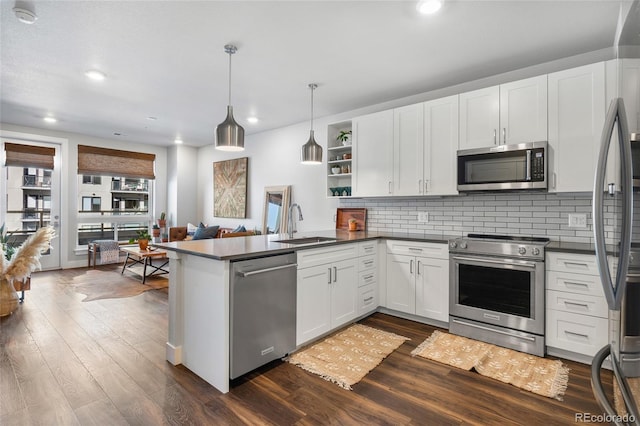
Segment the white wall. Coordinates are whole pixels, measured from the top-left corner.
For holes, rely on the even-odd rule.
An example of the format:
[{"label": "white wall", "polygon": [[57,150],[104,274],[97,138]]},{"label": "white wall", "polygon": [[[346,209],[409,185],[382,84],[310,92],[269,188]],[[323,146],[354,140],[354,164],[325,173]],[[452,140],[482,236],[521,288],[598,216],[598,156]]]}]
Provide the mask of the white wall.
[{"label": "white wall", "polygon": [[0,136],[27,141],[36,140],[41,136],[48,137],[60,138],[62,143],[61,149],[62,153],[61,164],[62,168],[61,203],[61,217],[59,233],[61,239],[61,268],[68,268],[77,267],[86,265],[86,255],[84,251],[76,252],[76,246],[77,212],[79,208],[76,195],[78,190],[77,167],[77,145],[85,145],[155,154],[156,160],[154,202],[152,209],[152,217],[158,217],[160,212],[166,210],[167,196],[165,189],[167,185],[167,149],[163,147],[132,143],[127,141],[110,140],[72,133],[54,131],[49,129],[32,128],[0,123]]},{"label": "white wall", "polygon": [[187,222],[197,224],[199,219],[197,199],[198,201],[198,189],[197,185],[198,179],[197,167],[198,161],[198,149],[182,145],[179,145],[168,148],[167,205],[167,220],[168,226],[185,226]]},{"label": "white wall", "polygon": [[[198,209],[201,213],[201,220],[210,225],[220,225],[224,227],[234,227],[243,223],[247,229],[261,229],[264,197],[264,187],[269,186],[292,185],[291,202],[300,204],[305,219],[297,225],[300,232],[305,231],[334,228],[333,216],[339,201],[324,196],[326,183],[326,165],[301,165],[300,160],[301,147],[309,138],[310,123],[304,123],[254,135],[245,136],[245,151],[238,153],[216,151],[212,145],[200,149],[198,157]],[[247,219],[214,218],[213,213],[213,162],[228,160],[248,156]],[[314,124],[316,141],[326,147],[326,121],[320,121]]]}]

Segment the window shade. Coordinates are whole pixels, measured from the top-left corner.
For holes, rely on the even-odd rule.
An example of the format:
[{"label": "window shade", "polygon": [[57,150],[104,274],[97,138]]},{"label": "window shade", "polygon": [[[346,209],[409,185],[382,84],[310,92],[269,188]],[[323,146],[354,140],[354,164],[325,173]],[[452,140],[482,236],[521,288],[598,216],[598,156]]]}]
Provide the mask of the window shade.
[{"label": "window shade", "polygon": [[28,145],[17,144],[5,142],[6,160],[6,166],[32,167],[52,170],[54,167],[55,148],[44,147]]},{"label": "window shade", "polygon": [[119,176],[133,178],[155,179],[154,168],[155,155],[135,152],[80,145],[78,147],[78,174],[89,175],[100,175]]}]

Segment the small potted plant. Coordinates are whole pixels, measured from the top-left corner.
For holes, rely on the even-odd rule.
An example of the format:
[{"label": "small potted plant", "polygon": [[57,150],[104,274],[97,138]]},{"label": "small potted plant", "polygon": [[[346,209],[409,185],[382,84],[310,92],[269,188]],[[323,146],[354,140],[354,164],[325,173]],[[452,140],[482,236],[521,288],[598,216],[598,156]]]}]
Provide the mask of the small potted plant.
[{"label": "small potted plant", "polygon": [[159,219],[157,219],[157,224],[159,227],[160,228],[165,228],[166,226],[166,219],[165,212],[162,212]]},{"label": "small potted plant", "polygon": [[144,229],[136,231],[137,237],[136,239],[130,239],[129,242],[131,244],[135,243],[137,240],[140,250],[147,250],[148,248],[148,244],[151,237],[149,234],[147,229]]},{"label": "small potted plant", "polygon": [[348,227],[349,231],[357,231],[357,220],[353,218],[352,218],[348,220]]},{"label": "small potted plant", "polygon": [[341,130],[336,138],[336,140],[342,143],[342,145],[347,146],[351,145],[351,141],[352,131],[350,130]]},{"label": "small potted plant", "polygon": [[158,224],[154,224],[152,227],[152,234],[154,238],[156,238],[160,237],[160,227]]}]

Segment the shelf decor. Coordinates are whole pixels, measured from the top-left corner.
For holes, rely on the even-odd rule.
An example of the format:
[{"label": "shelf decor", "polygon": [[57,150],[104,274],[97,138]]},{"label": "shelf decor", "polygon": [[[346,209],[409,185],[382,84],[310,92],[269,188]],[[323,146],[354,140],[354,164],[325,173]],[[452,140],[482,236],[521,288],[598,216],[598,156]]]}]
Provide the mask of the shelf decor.
[{"label": "shelf decor", "polygon": [[213,163],[214,193],[214,216],[228,218],[246,218],[247,186],[248,156],[242,158],[223,161]]}]

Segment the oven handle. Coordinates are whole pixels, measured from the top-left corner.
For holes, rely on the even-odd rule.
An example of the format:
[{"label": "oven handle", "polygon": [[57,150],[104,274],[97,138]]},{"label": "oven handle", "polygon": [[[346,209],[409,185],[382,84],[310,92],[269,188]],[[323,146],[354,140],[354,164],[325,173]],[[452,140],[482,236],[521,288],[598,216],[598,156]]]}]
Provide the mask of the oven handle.
[{"label": "oven handle", "polygon": [[462,321],[456,319],[452,319],[452,321],[459,324],[492,332],[499,334],[507,335],[507,336],[535,342],[535,338],[527,336],[522,336],[510,333],[506,331],[500,330],[495,329],[475,324]]},{"label": "oven handle", "polygon": [[479,262],[486,263],[504,265],[514,265],[527,267],[532,268],[536,268],[536,264],[531,262],[520,261],[514,260],[516,261],[503,261],[491,259],[483,258],[479,258],[463,257],[455,256],[451,258],[452,260],[467,261]]}]

